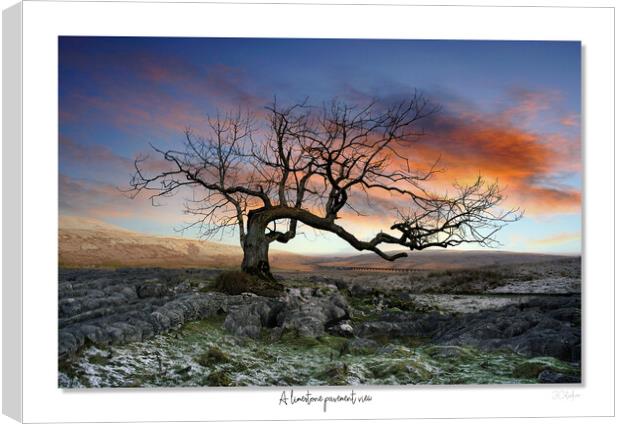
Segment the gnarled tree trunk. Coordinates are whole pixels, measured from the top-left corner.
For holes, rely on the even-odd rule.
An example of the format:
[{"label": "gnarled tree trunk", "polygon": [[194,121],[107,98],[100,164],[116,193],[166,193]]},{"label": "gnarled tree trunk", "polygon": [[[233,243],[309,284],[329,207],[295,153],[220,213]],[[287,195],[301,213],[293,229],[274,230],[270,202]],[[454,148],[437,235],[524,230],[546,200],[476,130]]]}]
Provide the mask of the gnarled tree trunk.
[{"label": "gnarled tree trunk", "polygon": [[264,280],[271,281],[275,280],[270,270],[268,254],[269,250],[269,242],[266,236],[267,221],[259,213],[250,214],[248,219],[247,232],[243,244],[243,250],[244,254],[242,264],[242,270],[247,273]]}]

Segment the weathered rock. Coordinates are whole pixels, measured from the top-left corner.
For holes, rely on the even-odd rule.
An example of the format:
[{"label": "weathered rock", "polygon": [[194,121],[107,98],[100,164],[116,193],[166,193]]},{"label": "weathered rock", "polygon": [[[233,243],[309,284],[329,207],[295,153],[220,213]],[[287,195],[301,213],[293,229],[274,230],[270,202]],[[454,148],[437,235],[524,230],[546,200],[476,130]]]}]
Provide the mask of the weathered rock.
[{"label": "weathered rock", "polygon": [[74,315],[80,313],[82,309],[80,303],[77,299],[73,298],[68,298],[66,299],[61,299],[59,302],[59,313],[61,317]]},{"label": "weathered rock", "polygon": [[336,292],[326,296],[313,296],[313,292],[304,289],[291,291],[282,299],[283,304],[282,309],[277,316],[276,324],[286,330],[292,330],[301,336],[308,337],[317,337],[324,334],[326,327],[332,326],[349,317],[349,308],[347,302],[341,294]]},{"label": "weathered rock", "polygon": [[248,297],[249,304],[243,304],[232,307],[227,316],[224,322],[224,328],[229,332],[237,336],[255,338],[260,337],[262,327],[273,327],[275,322],[275,315],[281,306],[279,302],[269,299],[255,296],[253,297]]},{"label": "weathered rock", "polygon": [[464,360],[472,357],[472,352],[470,348],[459,346],[433,345],[426,348],[425,351],[427,354],[433,358]]},{"label": "weathered rock", "polygon": [[[59,286],[59,342],[58,346],[59,358],[76,352],[86,343],[102,345],[141,341],[174,328],[178,328],[187,321],[207,318],[226,311],[230,306],[243,303],[241,296],[230,296],[220,293],[209,293],[193,292],[188,281],[175,277],[170,270],[119,270],[115,271],[99,270],[62,271]],[[70,283],[62,278],[64,272],[69,273]],[[163,278],[153,278],[154,273]]]},{"label": "weathered rock", "polygon": [[355,338],[348,341],[343,349],[343,353],[348,353],[356,355],[366,355],[374,353],[378,350],[380,346],[378,342],[370,339],[360,338]]},{"label": "weathered rock", "polygon": [[105,330],[99,326],[85,324],[80,327],[80,330],[86,339],[88,341],[94,344],[106,344],[110,341]]},{"label": "weathered rock", "polygon": [[575,311],[579,306],[580,301],[578,297],[565,298],[537,298],[520,305],[511,305],[498,309],[481,311],[474,313],[443,315],[439,313],[386,312],[376,320],[363,323],[357,331],[357,335],[363,337],[388,336],[388,337],[407,336],[431,339],[434,343],[475,347],[487,350],[507,348],[517,353],[529,356],[552,356],[566,361],[575,362],[581,359],[581,334],[579,316]]},{"label": "weathered rock", "polygon": [[79,340],[74,337],[73,334],[67,331],[59,331],[58,349],[60,354],[64,355],[74,353],[78,350],[81,345],[79,342]]},{"label": "weathered rock", "polygon": [[191,287],[190,282],[186,280],[181,283],[173,288],[173,291],[175,294],[184,293],[191,291]]},{"label": "weathered rock", "polygon": [[137,289],[137,295],[139,298],[156,297],[164,297],[170,294],[168,287],[165,284],[149,282],[138,286]]},{"label": "weathered rock", "polygon": [[577,383],[581,383],[581,378],[577,376],[563,374],[549,370],[543,370],[538,376],[538,380],[540,383],[555,384]]},{"label": "weathered rock", "polygon": [[349,287],[350,292],[353,297],[363,297],[371,295],[377,291],[372,287],[367,285],[357,284],[353,284],[353,285]]},{"label": "weathered rock", "polygon": [[340,325],[341,321],[348,318],[348,305],[345,299],[339,294],[334,285],[333,289],[329,287],[322,291],[311,288],[293,288],[284,296],[278,299],[272,299],[254,295],[245,297],[243,302],[231,308],[224,322],[224,328],[233,335],[255,338],[259,337],[263,328],[280,328],[280,334],[284,331],[291,332],[302,337],[317,337],[325,334],[326,328],[333,328],[338,333],[351,335],[353,330],[349,323]]},{"label": "weathered rock", "polygon": [[354,330],[351,322],[347,320],[348,321],[343,321],[335,324],[327,328],[327,332],[334,335],[345,337],[352,337],[354,334]]}]

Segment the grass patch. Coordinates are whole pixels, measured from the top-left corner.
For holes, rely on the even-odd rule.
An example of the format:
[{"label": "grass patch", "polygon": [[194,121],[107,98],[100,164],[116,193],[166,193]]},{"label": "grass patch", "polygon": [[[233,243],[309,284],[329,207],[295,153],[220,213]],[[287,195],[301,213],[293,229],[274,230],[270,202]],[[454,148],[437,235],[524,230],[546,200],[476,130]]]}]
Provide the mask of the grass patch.
[{"label": "grass patch", "polygon": [[199,356],[196,360],[197,363],[204,367],[210,367],[217,364],[226,363],[230,361],[229,356],[217,347],[210,347],[208,351]]},{"label": "grass patch", "polygon": [[91,364],[100,365],[107,365],[109,362],[109,358],[103,355],[97,354],[92,356],[91,355],[88,359],[88,360]]},{"label": "grass patch", "polygon": [[405,381],[411,383],[416,383],[427,382],[431,379],[432,375],[431,371],[424,366],[424,364],[414,359],[409,360],[383,361],[370,366],[369,368],[375,378],[385,379],[394,378],[400,381]]},{"label": "grass patch", "polygon": [[276,297],[283,293],[284,289],[283,285],[277,282],[272,282],[264,281],[241,271],[225,271],[218,275],[213,284],[213,289],[231,295],[238,295],[242,293],[253,293],[261,296],[270,297]]},{"label": "grass patch", "polygon": [[341,364],[336,364],[327,368],[318,374],[317,377],[325,381],[329,385],[347,385],[347,378],[349,374],[349,367],[347,363],[339,363]]},{"label": "grass patch", "polygon": [[202,385],[209,386],[232,386],[232,380],[227,372],[222,370],[212,372],[208,375]]},{"label": "grass patch", "polygon": [[564,363],[552,357],[539,357],[535,358],[529,359],[517,365],[512,372],[513,377],[527,379],[535,379],[542,371],[547,370],[559,373],[571,375],[575,375],[579,372],[575,368],[571,367]]}]

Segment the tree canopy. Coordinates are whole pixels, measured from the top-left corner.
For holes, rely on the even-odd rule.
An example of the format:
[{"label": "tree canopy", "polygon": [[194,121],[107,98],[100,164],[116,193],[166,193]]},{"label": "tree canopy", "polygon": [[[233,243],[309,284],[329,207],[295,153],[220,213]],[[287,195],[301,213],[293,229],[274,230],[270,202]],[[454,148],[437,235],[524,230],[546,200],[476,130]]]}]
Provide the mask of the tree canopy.
[{"label": "tree canopy", "polygon": [[[304,102],[291,105],[281,105],[275,101],[262,111],[229,113],[208,118],[208,133],[200,135],[189,129],[185,131],[183,148],[167,150],[152,147],[166,163],[166,168],[150,174],[144,165],[147,157],[137,157],[130,190],[133,197],[142,192],[148,192],[151,199],[174,195],[184,187],[191,187],[195,196],[185,202],[185,212],[193,218],[190,227],[198,226],[203,236],[211,236],[227,228],[236,228],[244,251],[243,270],[266,279],[272,279],[268,258],[269,244],[273,242],[287,243],[297,235],[299,224],[335,234],[357,250],[372,251],[390,262],[408,255],[403,251],[392,253],[385,250],[385,245],[404,247],[412,251],[435,247],[450,247],[469,242],[491,247],[497,244],[496,234],[505,224],[520,219],[522,212],[515,208],[506,210],[498,208],[504,197],[497,181],[489,182],[479,175],[469,184],[456,184],[438,193],[430,189],[428,183],[439,170],[436,164],[421,170],[407,154],[406,147],[423,136],[421,121],[440,110],[417,92],[410,97],[390,104],[374,100],[362,105],[351,105],[337,100],[317,107]],[[380,193],[388,193],[401,199],[399,208],[394,211],[393,225],[367,240],[362,240],[339,224],[344,209],[359,214],[353,199],[362,195],[369,199]]]}]

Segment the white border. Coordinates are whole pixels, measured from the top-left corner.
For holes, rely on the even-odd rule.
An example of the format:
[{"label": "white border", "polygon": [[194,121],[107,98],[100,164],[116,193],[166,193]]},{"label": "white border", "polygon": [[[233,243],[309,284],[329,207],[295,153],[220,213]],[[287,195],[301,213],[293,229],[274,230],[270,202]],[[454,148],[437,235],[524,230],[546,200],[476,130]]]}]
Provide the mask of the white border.
[{"label": "white border", "polygon": [[[281,419],[367,419],[372,418],[609,416],[613,414],[613,234],[609,229],[613,227],[613,81],[613,10],[608,8],[518,8],[369,6],[265,4],[71,3],[26,1],[24,5],[23,60],[24,137],[23,258],[23,386],[23,418],[25,422],[112,421],[185,421]],[[373,394],[374,401],[363,406],[337,406],[324,413],[321,408],[277,406],[281,390],[272,388],[140,390],[128,389],[69,391],[57,389],[56,360],[57,332],[57,35],[95,35],[372,38],[582,40],[584,47],[584,101],[585,179],[584,356],[585,384],[568,389],[578,396],[556,401],[558,387],[441,386],[402,388],[358,387],[358,392]],[[314,393],[344,392],[339,388],[315,388]]]}]

